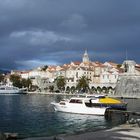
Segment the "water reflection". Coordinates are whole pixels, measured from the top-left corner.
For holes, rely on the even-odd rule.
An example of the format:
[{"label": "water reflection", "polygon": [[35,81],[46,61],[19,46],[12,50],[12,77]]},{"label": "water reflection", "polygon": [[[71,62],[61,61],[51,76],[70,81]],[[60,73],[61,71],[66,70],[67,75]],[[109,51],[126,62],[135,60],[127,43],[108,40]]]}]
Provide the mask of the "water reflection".
[{"label": "water reflection", "polygon": [[59,129],[63,130],[63,133],[70,133],[68,134],[76,133],[80,133],[84,131],[90,131],[97,128],[99,129],[100,128],[105,128],[106,121],[105,120],[104,116],[100,116],[86,115],[75,114],[67,113],[57,112],[55,113],[58,119],[61,123],[58,127],[59,127]]},{"label": "water reflection", "polygon": [[[83,115],[77,114],[64,113],[58,112],[54,112],[53,108],[54,107],[50,106],[50,102],[55,101],[59,101],[63,98],[70,98],[70,96],[66,97],[62,96],[50,95],[52,96],[40,95],[25,95],[21,96],[0,96],[0,131],[7,132],[14,132],[19,133],[19,135],[23,137],[38,136],[49,136],[63,134],[67,134],[80,133],[90,131],[94,131],[98,129],[102,129],[104,128],[111,127],[114,125],[122,123],[122,116],[119,114],[112,114],[111,119],[105,119],[104,116]],[[139,110],[140,102],[140,100],[128,100],[128,107],[132,110],[137,109],[135,110]],[[131,106],[132,102],[134,105]]]}]

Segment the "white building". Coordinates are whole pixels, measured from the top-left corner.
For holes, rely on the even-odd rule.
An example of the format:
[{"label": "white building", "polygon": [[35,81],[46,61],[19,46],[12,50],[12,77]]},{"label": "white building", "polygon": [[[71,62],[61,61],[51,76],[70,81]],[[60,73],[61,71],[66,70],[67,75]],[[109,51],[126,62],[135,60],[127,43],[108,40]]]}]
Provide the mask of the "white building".
[{"label": "white building", "polygon": [[[88,80],[89,78],[90,83],[90,87],[102,87],[107,85],[109,86],[116,84],[118,77],[118,76],[122,71],[119,67],[118,69],[118,64],[112,62],[108,62],[102,63],[96,61],[94,62],[90,61],[87,51],[87,49],[83,55],[82,62],[72,62],[69,64],[65,64],[62,66],[48,66],[48,68],[44,71],[41,69],[36,69],[29,71],[25,71],[19,72],[21,71],[15,72],[18,74],[23,78],[29,79],[28,78],[32,79],[34,84],[38,82],[37,79],[46,79],[48,83],[53,83],[53,82],[58,76],[62,76],[66,78],[66,87],[76,87],[78,80],[83,76],[87,77]],[[14,71],[10,73],[14,75]]]}]

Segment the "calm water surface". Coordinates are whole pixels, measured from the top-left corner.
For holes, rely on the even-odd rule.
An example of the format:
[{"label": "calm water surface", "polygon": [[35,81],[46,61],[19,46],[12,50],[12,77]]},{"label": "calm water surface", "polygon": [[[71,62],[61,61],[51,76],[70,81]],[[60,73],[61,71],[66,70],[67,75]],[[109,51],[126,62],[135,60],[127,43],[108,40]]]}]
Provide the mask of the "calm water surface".
[{"label": "calm water surface", "polygon": [[[119,114],[115,114],[112,118],[114,119],[110,120],[106,120],[103,116],[83,115],[65,113],[55,112],[50,104],[51,101],[58,101],[63,98],[62,96],[54,95],[48,96],[50,95],[1,95],[0,98],[0,131],[5,132],[15,132],[19,134],[19,136],[24,137],[48,136],[63,134],[72,134],[85,132],[90,131],[95,131],[101,129],[107,128],[121,123],[124,121],[123,117]],[[140,99],[130,99],[124,100],[128,102],[128,110],[136,111],[140,111]]]}]

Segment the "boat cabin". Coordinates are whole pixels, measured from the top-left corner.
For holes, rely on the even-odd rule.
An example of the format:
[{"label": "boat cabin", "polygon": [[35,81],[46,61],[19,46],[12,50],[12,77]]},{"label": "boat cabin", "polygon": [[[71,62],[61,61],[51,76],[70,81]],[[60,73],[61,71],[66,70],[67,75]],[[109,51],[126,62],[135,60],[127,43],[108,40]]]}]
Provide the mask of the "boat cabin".
[{"label": "boat cabin", "polygon": [[85,98],[71,98],[69,102],[70,103],[82,104],[84,99]]},{"label": "boat cabin", "polygon": [[[102,104],[101,105],[98,101],[94,101],[94,103],[91,101],[94,99],[90,98],[71,98],[69,102],[71,105],[71,103],[78,104],[83,104],[87,107],[103,107]],[[99,100],[97,99],[96,99],[94,100]]]}]

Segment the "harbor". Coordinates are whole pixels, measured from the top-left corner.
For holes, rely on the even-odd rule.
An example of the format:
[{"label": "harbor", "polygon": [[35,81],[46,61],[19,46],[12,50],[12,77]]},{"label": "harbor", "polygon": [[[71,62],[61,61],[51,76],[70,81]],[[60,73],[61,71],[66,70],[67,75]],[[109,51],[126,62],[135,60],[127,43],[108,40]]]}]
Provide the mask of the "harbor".
[{"label": "harbor", "polygon": [[140,140],[140,54],[140,41],[139,37],[140,33],[140,0],[117,0],[113,1],[107,0],[105,1],[95,0],[7,0],[0,0],[0,93],[0,140]]},{"label": "harbor", "polygon": [[[45,91],[44,88],[49,83],[45,83],[45,86],[34,91],[30,91],[30,87],[32,84],[31,79],[24,79],[17,75],[11,75],[12,82],[17,84],[21,83],[19,90],[24,85],[28,86],[24,89],[28,89],[25,94],[20,94],[20,92],[13,94],[11,94],[14,88],[10,88],[10,91],[5,88],[1,87],[1,92],[5,90],[6,95],[0,94],[0,104],[1,108],[0,113],[0,126],[1,136],[3,136],[7,139],[40,140],[38,139],[51,140],[63,140],[78,139],[80,140],[93,139],[93,136],[96,139],[114,139],[116,135],[116,137],[129,137],[132,139],[138,139],[139,135],[138,133],[140,125],[140,110],[139,108],[140,104],[140,100],[139,85],[140,77],[136,75],[139,71],[136,71],[135,65],[136,65],[134,61],[124,61],[124,66],[127,65],[127,67],[123,73],[119,75],[118,79],[116,82],[116,86],[112,91],[108,88],[102,87],[102,89],[98,87],[95,93],[89,87],[90,85],[84,76],[80,78],[76,86],[78,90],[66,92],[65,87],[65,81],[62,77],[58,77],[56,84],[52,83],[57,86],[57,90],[53,90],[50,92]],[[98,133],[101,133],[105,135],[104,137],[99,135]],[[39,83],[38,86],[42,87],[42,80],[40,85]],[[100,86],[104,86],[101,83]]]},{"label": "harbor", "polygon": [[[49,95],[39,94],[41,95],[33,94],[29,94],[27,95],[11,95],[7,96],[3,95],[0,96],[0,105],[2,106],[1,110],[0,121],[0,128],[1,132],[10,133],[14,133],[18,134],[16,138],[23,139],[43,139],[41,138],[47,139],[57,137],[64,137],[64,139],[71,138],[70,136],[75,137],[75,138],[80,137],[81,134],[85,133],[85,136],[92,133],[95,135],[97,131],[99,133],[100,131],[105,133],[105,131],[115,127],[118,127],[126,122],[126,118],[124,114],[125,113],[115,112],[111,113],[111,118],[107,119],[103,116],[85,115],[67,113],[55,112],[50,104],[50,102],[55,100],[57,102],[64,98],[70,98],[69,96],[65,95]],[[139,105],[140,101],[139,99],[125,99],[126,102],[128,102],[128,110],[126,111],[135,112],[140,112],[139,108],[140,104]],[[140,117],[132,114],[133,117],[129,116],[130,119],[134,117],[134,116],[138,118]],[[111,134],[113,132],[110,132],[110,136]]]}]

